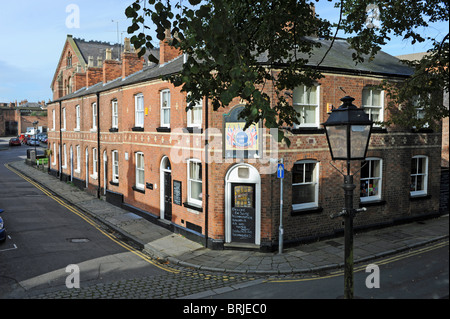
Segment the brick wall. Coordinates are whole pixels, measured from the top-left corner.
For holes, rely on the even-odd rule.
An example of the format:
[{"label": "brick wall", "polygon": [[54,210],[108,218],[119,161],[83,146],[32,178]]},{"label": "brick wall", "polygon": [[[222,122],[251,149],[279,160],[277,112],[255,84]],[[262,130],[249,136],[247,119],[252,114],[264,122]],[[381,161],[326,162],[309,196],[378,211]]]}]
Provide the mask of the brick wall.
[{"label": "brick wall", "polygon": [[[91,95],[63,102],[63,107],[66,107],[67,129],[62,135],[68,154],[71,145],[74,151],[79,144],[81,149],[81,170],[73,175],[80,180],[85,180],[85,150],[88,149],[89,161],[88,174],[90,189],[93,193],[98,186],[123,195],[125,203],[148,212],[154,216],[160,216],[161,174],[160,167],[163,157],[168,155],[172,168],[172,180],[182,181],[182,203],[188,200],[187,159],[192,158],[203,159],[204,135],[180,131],[187,126],[185,94],[169,83],[157,79],[101,93],[100,98],[100,158],[102,167],[96,180],[92,175],[92,149],[97,147],[97,131],[92,131],[92,103],[96,102],[96,95]],[[441,132],[422,134],[397,131],[393,132],[378,130],[372,136],[368,156],[383,159],[382,202],[369,205],[368,211],[355,218],[355,227],[387,223],[439,210],[440,158]],[[290,148],[283,144],[278,144],[278,154],[267,152],[265,159],[269,157],[283,157],[285,165],[283,220],[286,242],[333,234],[342,230],[342,220],[329,218],[329,214],[339,212],[343,206],[342,176],[330,165],[330,156],[324,132],[317,130],[307,134],[288,134],[292,144]],[[225,241],[225,233],[225,177],[230,168],[238,162],[248,163],[262,172],[267,165],[257,160],[223,160],[221,134],[211,134],[210,139],[216,161],[208,165],[209,174],[205,177],[205,164],[203,164],[203,195],[206,191],[206,181],[209,186],[208,237],[217,241]],[[313,159],[319,163],[319,210],[292,213],[292,169],[295,161]],[[321,123],[327,119],[326,107],[329,102],[338,107],[344,91],[355,98],[354,105],[361,106],[362,90],[366,86],[379,84],[382,79],[374,77],[352,76],[327,74],[321,81],[320,116]],[[261,174],[261,243],[267,246],[276,245],[278,238],[279,216],[279,181],[274,174]],[[428,191],[430,196],[411,201],[409,194],[411,156],[425,155],[429,157]],[[183,205],[172,204],[172,223],[184,229],[188,223],[201,227],[201,233],[205,235],[205,200],[203,200],[203,211],[199,212]],[[171,132],[161,130],[160,92],[168,88],[171,93]],[[135,152],[144,153],[145,169],[145,182],[153,185],[153,189],[145,188],[144,193],[135,190]],[[136,94],[143,94],[145,111],[143,131],[132,130],[135,126],[135,98]],[[219,132],[223,131],[223,116],[239,103],[236,99],[229,108],[209,112],[209,124]],[[59,103],[53,103],[48,107],[49,121],[51,121],[51,110],[56,108],[56,131],[49,133],[49,145],[59,144]],[[113,150],[119,151],[119,185],[111,185],[112,171],[111,159]],[[111,130],[111,100],[117,100],[119,108],[119,123],[117,131]],[[354,206],[359,207],[358,189],[360,163],[352,163],[352,170],[356,185]],[[79,132],[75,132],[75,105],[80,105],[82,112],[82,124]],[[105,150],[108,161],[106,184],[103,175],[103,154]],[[263,142],[269,146],[269,136],[267,130]],[[70,165],[62,171],[70,176]],[[51,169],[58,170],[58,162]],[[202,114],[205,120],[205,107]]]}]

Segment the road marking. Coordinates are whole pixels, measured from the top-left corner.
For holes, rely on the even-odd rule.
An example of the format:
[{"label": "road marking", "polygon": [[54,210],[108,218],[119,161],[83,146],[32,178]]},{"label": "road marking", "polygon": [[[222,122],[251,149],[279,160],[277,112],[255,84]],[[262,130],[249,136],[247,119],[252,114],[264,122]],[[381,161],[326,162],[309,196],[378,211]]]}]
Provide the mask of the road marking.
[{"label": "road marking", "polygon": [[[444,247],[449,245],[449,241],[447,240],[442,242],[436,243],[430,246],[425,247],[415,250],[399,254],[392,257],[386,258],[376,262],[376,265],[384,265],[404,259],[418,255],[427,252]],[[328,275],[322,276],[314,276],[309,278],[295,279],[269,279],[264,282],[266,283],[282,283],[299,282],[315,280],[332,278],[344,275],[344,270],[338,270],[333,272]],[[367,265],[362,265],[360,266],[354,267],[354,273],[366,270]]]},{"label": "road marking", "polygon": [[[0,250],[0,252],[2,252],[14,250],[18,249],[17,245],[13,243],[13,248],[9,248]],[[11,239],[10,235],[7,235],[8,240],[12,240]]]},{"label": "road marking", "polygon": [[9,164],[4,164],[5,167],[34,186],[40,190],[46,195],[64,207],[84,220],[89,224],[95,228],[105,236],[120,246],[131,252],[149,263],[165,271],[173,273],[179,273],[180,271],[159,263],[155,261],[141,252],[135,249],[126,243],[118,239],[104,231],[96,222],[73,206],[65,202],[60,198],[50,193],[47,189],[40,185],[10,166]]}]

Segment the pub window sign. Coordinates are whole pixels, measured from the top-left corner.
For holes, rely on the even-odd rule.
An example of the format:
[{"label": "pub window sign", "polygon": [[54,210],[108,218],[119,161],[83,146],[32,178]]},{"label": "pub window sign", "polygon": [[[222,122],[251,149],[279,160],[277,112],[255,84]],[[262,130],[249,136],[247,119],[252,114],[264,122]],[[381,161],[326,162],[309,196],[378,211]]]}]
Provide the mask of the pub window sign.
[{"label": "pub window sign", "polygon": [[261,138],[261,133],[262,131],[259,124],[253,124],[244,131],[245,123],[244,119],[239,119],[239,113],[245,108],[242,106],[237,106],[230,111],[230,113],[224,115],[224,150],[225,158],[255,158],[259,156]]}]

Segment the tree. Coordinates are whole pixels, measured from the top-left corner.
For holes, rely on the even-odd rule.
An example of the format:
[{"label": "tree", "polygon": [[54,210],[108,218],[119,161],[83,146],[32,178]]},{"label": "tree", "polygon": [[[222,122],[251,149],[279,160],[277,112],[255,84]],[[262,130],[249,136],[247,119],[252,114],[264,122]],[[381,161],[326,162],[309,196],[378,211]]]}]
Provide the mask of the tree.
[{"label": "tree", "polygon": [[[182,91],[188,92],[188,108],[192,107],[196,101],[207,95],[215,110],[226,106],[236,97],[245,101],[245,108],[241,115],[246,121],[247,126],[260,121],[264,121],[266,128],[280,128],[284,125],[298,124],[298,114],[290,104],[292,100],[285,92],[303,84],[308,86],[323,76],[318,68],[307,65],[312,49],[320,44],[311,40],[310,36],[335,38],[339,30],[349,35],[347,40],[355,51],[353,58],[356,64],[364,61],[364,56],[374,57],[392,34],[407,39],[411,39],[413,43],[427,41],[417,30],[431,22],[448,21],[448,1],[429,0],[425,1],[406,0],[380,1],[375,0],[337,1],[335,6],[340,18],[338,23],[332,24],[315,13],[313,2],[290,0],[259,1],[253,0],[202,0],[177,1],[173,7],[169,0],[137,0],[125,10],[126,17],[133,19],[127,33],[134,34],[130,40],[143,56],[146,48],[153,49],[152,36],[145,33],[154,28],[158,40],[165,40],[165,30],[170,30],[172,37],[172,45],[186,53],[188,58],[181,72],[167,78],[177,86],[182,86]],[[418,64],[416,74],[402,85],[395,87],[385,84],[386,88],[397,103],[403,103],[414,95],[427,100],[425,92],[448,89],[448,80],[443,81],[444,75],[448,75],[448,33],[441,42],[434,38],[435,47],[427,58]],[[440,107],[426,109],[428,119],[439,119],[449,114]],[[414,77],[423,77],[425,73],[433,79],[426,88],[420,87]],[[279,138],[288,141],[280,129]],[[157,61],[154,56],[149,58],[153,61]]]}]

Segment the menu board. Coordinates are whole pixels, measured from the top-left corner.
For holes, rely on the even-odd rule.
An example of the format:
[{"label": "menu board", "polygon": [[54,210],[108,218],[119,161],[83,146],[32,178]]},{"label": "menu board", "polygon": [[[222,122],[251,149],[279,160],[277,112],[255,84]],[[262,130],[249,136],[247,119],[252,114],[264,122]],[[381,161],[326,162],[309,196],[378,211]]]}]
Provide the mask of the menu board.
[{"label": "menu board", "polygon": [[181,181],[176,181],[175,179],[173,182],[173,203],[177,205],[182,205],[182,185]]},{"label": "menu board", "polygon": [[233,242],[255,243],[255,209],[246,207],[232,207],[231,212],[231,234]]}]

